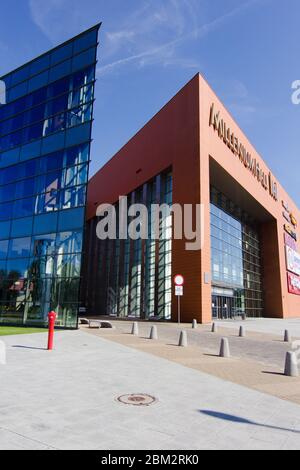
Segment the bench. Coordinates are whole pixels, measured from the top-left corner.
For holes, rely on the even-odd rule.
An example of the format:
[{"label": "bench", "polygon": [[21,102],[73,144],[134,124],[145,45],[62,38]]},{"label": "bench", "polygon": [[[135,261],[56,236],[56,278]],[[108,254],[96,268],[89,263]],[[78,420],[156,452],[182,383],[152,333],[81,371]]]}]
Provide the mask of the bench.
[{"label": "bench", "polygon": [[107,321],[93,320],[89,320],[89,328],[108,328],[112,329],[113,327],[111,323]]}]

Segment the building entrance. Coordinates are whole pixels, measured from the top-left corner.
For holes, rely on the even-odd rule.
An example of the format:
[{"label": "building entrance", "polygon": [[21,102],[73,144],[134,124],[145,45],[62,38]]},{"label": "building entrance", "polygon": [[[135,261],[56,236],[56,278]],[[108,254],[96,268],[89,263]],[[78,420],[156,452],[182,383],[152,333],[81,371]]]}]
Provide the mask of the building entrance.
[{"label": "building entrance", "polygon": [[219,296],[213,296],[212,299],[212,304],[213,318],[216,319],[230,319],[235,317],[235,310],[234,299],[233,297]]},{"label": "building entrance", "polygon": [[244,306],[243,308],[244,303],[242,295],[233,295],[235,296],[221,295],[222,294],[217,295],[213,294],[212,297],[212,315],[214,319],[219,319],[223,320],[230,319],[235,319],[238,317],[244,317],[246,314]]}]

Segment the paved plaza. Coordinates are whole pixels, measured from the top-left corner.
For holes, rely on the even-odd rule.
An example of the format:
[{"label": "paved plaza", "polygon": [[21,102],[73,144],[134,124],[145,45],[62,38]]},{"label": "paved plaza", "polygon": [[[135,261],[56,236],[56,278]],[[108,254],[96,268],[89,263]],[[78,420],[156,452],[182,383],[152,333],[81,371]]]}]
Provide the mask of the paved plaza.
[{"label": "paved plaza", "polygon": [[[289,330],[292,334],[294,338],[300,339],[300,319],[274,319],[256,318],[254,319],[248,318],[246,322],[246,326],[248,331],[252,332],[268,334],[275,335],[281,335],[285,329]],[[231,327],[236,327],[237,322],[233,320],[231,321],[223,321],[217,322],[221,325],[228,328]]]},{"label": "paved plaza", "polygon": [[[1,402],[0,449],[131,449],[180,449],[300,449],[300,405],[219,378],[192,367],[165,358],[153,353],[151,345],[148,352],[138,350],[133,341],[144,343],[150,340],[132,337],[121,330],[101,330],[101,336],[94,330],[92,335],[83,330],[72,332],[57,332],[55,339],[55,349],[52,353],[45,350],[47,335],[43,334],[5,337],[8,365],[0,366],[1,382]],[[121,404],[116,400],[119,396],[132,393],[147,393],[158,399],[157,403],[147,407],[138,407]],[[169,346],[175,356],[187,354],[188,349],[176,348],[171,340]],[[131,340],[132,346],[121,344],[117,336]],[[284,379],[286,384],[294,384],[296,379]],[[173,325],[169,330],[178,333]]]}]

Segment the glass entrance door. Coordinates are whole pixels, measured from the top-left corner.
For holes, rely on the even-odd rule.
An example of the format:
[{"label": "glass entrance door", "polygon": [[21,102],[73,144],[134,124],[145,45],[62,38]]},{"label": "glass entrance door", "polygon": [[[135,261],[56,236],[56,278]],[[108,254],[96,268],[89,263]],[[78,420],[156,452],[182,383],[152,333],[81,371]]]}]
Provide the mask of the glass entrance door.
[{"label": "glass entrance door", "polygon": [[212,314],[214,319],[230,319],[234,317],[234,298],[232,297],[220,296],[213,295],[212,300]]}]

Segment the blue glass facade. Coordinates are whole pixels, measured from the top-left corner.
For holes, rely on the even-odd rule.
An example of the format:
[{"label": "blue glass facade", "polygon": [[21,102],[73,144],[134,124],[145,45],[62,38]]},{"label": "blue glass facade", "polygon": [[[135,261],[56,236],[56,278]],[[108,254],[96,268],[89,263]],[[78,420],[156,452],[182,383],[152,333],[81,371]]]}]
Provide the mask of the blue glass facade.
[{"label": "blue glass facade", "polygon": [[58,325],[62,327],[75,328],[77,323],[85,210],[89,164],[99,24],[91,29],[16,70],[0,78],[5,84],[5,99],[1,98],[0,111],[0,324],[46,325],[48,311],[55,310],[58,314]]},{"label": "blue glass facade", "polygon": [[263,295],[261,246],[258,226],[255,221],[244,211],[218,190],[212,186],[211,191],[211,205],[210,209],[211,225],[211,250],[212,278],[212,310],[213,318],[225,319],[243,316],[256,318],[263,316]]}]

